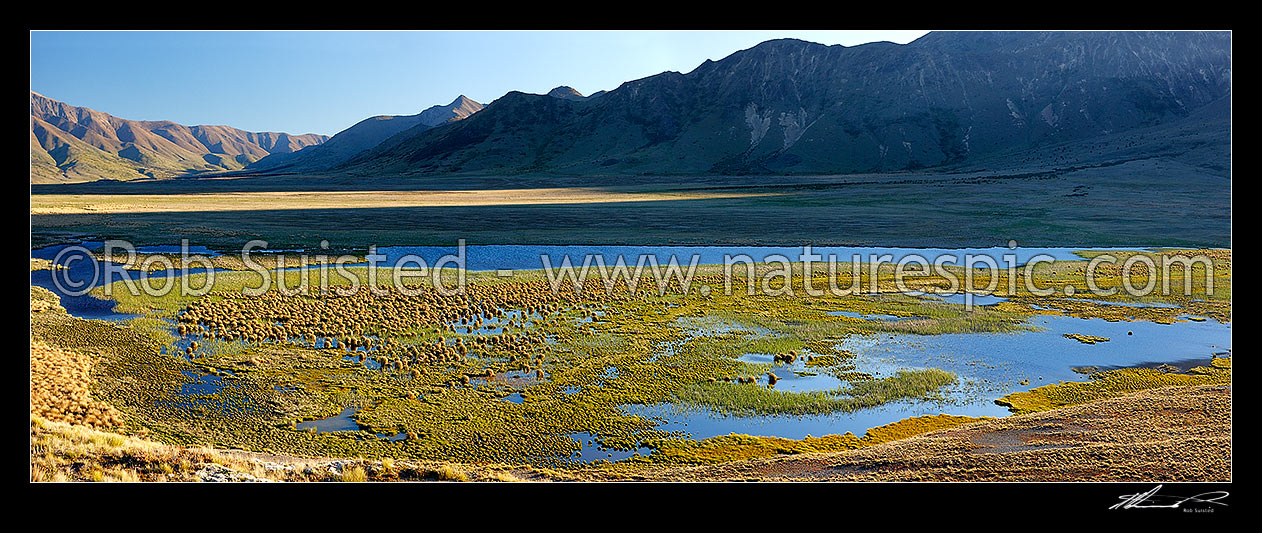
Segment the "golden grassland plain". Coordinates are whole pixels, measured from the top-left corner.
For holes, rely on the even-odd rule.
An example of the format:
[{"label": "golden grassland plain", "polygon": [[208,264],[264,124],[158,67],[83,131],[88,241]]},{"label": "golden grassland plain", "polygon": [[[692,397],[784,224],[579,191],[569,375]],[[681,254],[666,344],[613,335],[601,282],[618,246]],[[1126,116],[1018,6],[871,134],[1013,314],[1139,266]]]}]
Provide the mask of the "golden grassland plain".
[{"label": "golden grassland plain", "polygon": [[114,213],[136,213],[244,211],[274,210],[279,207],[304,210],[465,206],[609,203],[723,199],[766,196],[770,193],[731,192],[687,192],[649,191],[595,188],[530,188],[505,190],[337,191],[259,191],[216,193],[160,194],[98,194],[90,195],[62,194],[31,195],[31,215]]},{"label": "golden grassland plain", "polygon": [[[1173,272],[1172,286],[1195,279],[1193,295],[1110,296],[1113,302],[1162,302],[1170,306],[1107,305],[1075,297],[1038,297],[1024,292],[1024,280],[1009,294],[1006,274],[996,281],[1007,301],[973,310],[901,292],[945,285],[947,281],[934,275],[912,276],[906,288],[894,285],[892,267],[861,277],[862,286],[877,285],[877,294],[807,297],[802,270],[771,280],[770,289],[792,287],[796,296],[723,291],[721,271],[703,267],[686,294],[675,280],[658,293],[650,277],[635,292],[623,281],[608,289],[592,279],[580,292],[567,284],[554,292],[541,272],[519,272],[511,279],[470,272],[466,295],[442,296],[423,279],[412,278],[422,293],[283,294],[276,288],[260,296],[241,296],[241,289],[258,281],[252,272],[223,272],[205,297],[132,295],[115,285],[118,311],[142,316],[121,322],[77,319],[64,312],[51,292],[31,287],[33,479],[154,479],[148,468],[170,478],[188,450],[235,449],[268,457],[352,457],[357,462],[274,470],[274,479],[522,479],[619,478],[674,469],[876,449],[917,435],[998,422],[946,414],[913,418],[854,434],[789,439],[732,435],[695,440],[683,433],[659,430],[652,420],[623,411],[625,405],[675,404],[736,415],[840,413],[899,401],[943,399],[945,391],[974,386],[941,369],[910,370],[879,377],[865,373],[836,342],[850,335],[1008,332],[1033,328],[1031,316],[1057,314],[1120,321],[1176,322],[1186,315],[1230,322],[1230,251],[1215,251],[1214,295],[1206,294],[1202,267]],[[1163,369],[1122,369],[1093,373],[1087,382],[1050,385],[1002,398],[1015,413],[1034,413],[1111,400],[1152,388],[1230,385],[1230,358],[1207,358],[1206,365],[1185,373]],[[827,372],[843,382],[837,389],[802,393],[782,391],[759,380],[775,367],[737,359],[750,352],[810,360],[812,371]],[[1081,277],[1084,261],[1038,265],[1033,274],[1039,287],[1088,289]],[[359,431],[317,431],[303,423],[350,411]],[[644,451],[618,462],[583,456],[579,439],[590,440],[607,450]],[[85,466],[66,458],[88,452],[126,458]],[[302,272],[272,271],[274,286],[298,287]],[[908,320],[879,321],[829,314],[837,310],[904,317]],[[1121,285],[1120,273],[1105,273],[1096,282],[1105,289]],[[100,436],[84,426],[108,429],[122,439],[143,438],[146,444]],[[131,452],[153,444],[156,460],[139,459]],[[196,476],[232,476],[215,468],[198,467]],[[386,462],[412,465],[405,476],[385,467]],[[758,265],[756,278],[772,272],[773,265]],[[701,284],[714,288],[706,297],[694,289]],[[1147,252],[1160,264],[1160,255],[1190,251]],[[318,287],[318,272],[309,272],[307,282]],[[1148,279],[1133,272],[1133,281],[1142,287]],[[454,272],[444,272],[446,286],[454,283]],[[200,454],[197,465],[216,461]]]}]

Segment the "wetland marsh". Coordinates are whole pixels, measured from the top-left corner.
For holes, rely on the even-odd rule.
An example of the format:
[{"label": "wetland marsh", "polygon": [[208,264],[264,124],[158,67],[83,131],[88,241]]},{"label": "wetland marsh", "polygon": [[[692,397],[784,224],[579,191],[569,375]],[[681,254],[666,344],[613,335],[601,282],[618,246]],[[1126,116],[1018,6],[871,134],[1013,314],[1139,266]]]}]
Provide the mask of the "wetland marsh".
[{"label": "wetland marsh", "polygon": [[[809,296],[800,264],[777,287],[795,287],[794,296],[722,291],[722,266],[700,266],[690,284],[710,289],[686,291],[678,278],[663,284],[647,274],[635,290],[624,280],[607,286],[594,279],[553,289],[549,274],[538,270],[516,270],[506,278],[498,270],[530,268],[520,259],[539,252],[508,247],[470,248],[465,294],[443,295],[425,278],[415,278],[406,292],[377,279],[379,291],[282,293],[315,272],[269,270],[274,288],[258,296],[243,296],[255,273],[217,268],[211,290],[202,296],[132,294],[124,290],[60,297],[47,284],[55,270],[32,271],[32,298],[51,310],[32,314],[33,340],[97,355],[94,396],[118,410],[124,431],[144,431],[163,442],[322,457],[367,457],[535,465],[543,467],[632,469],[645,464],[707,464],[789,453],[854,449],[930,431],[1167,384],[1230,384],[1230,252],[1215,249],[1214,294],[1206,294],[1201,270],[1181,273],[1174,286],[1194,277],[1193,295],[1091,296],[1077,275],[1092,254],[1063,250],[1024,250],[1021,261],[1046,251],[1060,259],[1032,269],[1041,286],[1078,286],[1080,297],[1009,292],[1004,277],[995,296],[907,294],[894,285],[891,264],[863,270],[861,286],[876,286],[876,293]],[[940,277],[922,276],[911,281],[919,291],[943,285]],[[746,247],[739,251],[763,258],[782,249]],[[623,253],[624,249],[566,249],[552,252]],[[365,267],[350,267],[358,283],[368,286]],[[1106,275],[1096,283],[1114,289],[1122,280]],[[1112,253],[1160,256],[1169,249]],[[754,273],[763,277],[772,266],[759,262]],[[56,254],[51,248],[32,251],[35,258]],[[1108,342],[1084,343],[1074,337],[1107,338]],[[191,281],[208,276],[204,270],[187,273]],[[457,274],[445,270],[437,278],[450,281]],[[678,249],[654,250],[664,258]]]}]

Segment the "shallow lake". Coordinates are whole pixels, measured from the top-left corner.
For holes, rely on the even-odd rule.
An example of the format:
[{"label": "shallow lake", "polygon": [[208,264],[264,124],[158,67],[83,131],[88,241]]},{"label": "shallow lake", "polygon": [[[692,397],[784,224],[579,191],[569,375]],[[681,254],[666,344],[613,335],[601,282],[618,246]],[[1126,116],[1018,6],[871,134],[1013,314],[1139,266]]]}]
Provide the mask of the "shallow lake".
[{"label": "shallow lake", "polygon": [[[899,370],[937,368],[954,372],[960,382],[949,390],[944,401],[905,401],[848,413],[807,416],[717,416],[709,411],[670,404],[622,406],[624,412],[660,420],[659,429],[685,431],[696,439],[733,433],[791,438],[850,432],[861,436],[867,429],[915,416],[944,414],[999,417],[1009,415],[1008,409],[993,402],[1001,396],[1060,381],[1082,381],[1088,378],[1073,368],[1095,366],[1100,369],[1167,364],[1185,369],[1209,364],[1212,356],[1231,354],[1231,325],[1211,321],[1182,321],[1167,325],[1147,322],[1117,322],[1061,316],[1035,316],[1030,322],[1041,330],[1006,333],[970,333],[934,335],[890,334],[847,337],[837,344],[855,354],[855,369],[881,379]],[[793,365],[778,364],[772,370],[779,378],[776,389],[797,391],[830,390],[846,384],[818,369],[806,369],[800,359]],[[1062,336],[1068,332],[1110,338],[1106,343],[1086,344]],[[770,354],[746,354],[740,358],[751,363],[773,364]],[[800,376],[794,372],[807,370],[818,376]],[[759,384],[765,386],[765,376],[760,376]]]},{"label": "shallow lake", "polygon": [[[71,248],[76,246],[98,251],[103,246],[103,242],[83,242],[76,245],[60,245],[32,250],[31,258],[51,260],[63,268],[31,271],[31,285],[42,287],[56,293],[61,299],[61,305],[73,316],[81,318],[112,320],[125,320],[138,315],[114,312],[115,302],[86,294],[87,290],[103,285],[106,276],[105,263],[93,256]],[[137,248],[139,253],[179,253],[179,246],[154,246]],[[190,254],[214,255],[204,247],[190,247]],[[177,271],[173,273],[160,272],[145,274],[153,279],[162,279],[172,274],[179,275]],[[134,280],[139,278],[140,273],[129,270],[128,275]],[[203,273],[205,268],[189,268],[190,273]]]},{"label": "shallow lake", "polygon": [[[801,247],[744,246],[589,246],[525,245],[470,245],[465,248],[466,269],[474,271],[485,271],[501,269],[522,269],[535,270],[545,268],[544,256],[553,267],[560,266],[567,256],[574,267],[581,266],[585,256],[592,255],[592,266],[596,266],[595,257],[600,256],[611,269],[621,257],[629,267],[633,267],[641,256],[656,258],[659,265],[667,265],[673,256],[680,265],[687,265],[695,255],[699,265],[723,265],[726,256],[747,256],[757,262],[765,262],[770,257],[779,256],[798,263],[805,250]],[[812,259],[826,268],[830,256],[835,256],[838,263],[849,263],[856,254],[864,262],[887,255],[884,262],[895,263],[910,255],[920,255],[932,262],[937,256],[948,255],[956,259],[955,265],[962,265],[967,254],[992,257],[1001,268],[1006,266],[1004,255],[1012,254],[1018,267],[1037,255],[1046,255],[1058,260],[1082,260],[1074,252],[1083,248],[1018,248],[1014,250],[1005,247],[948,249],[942,248],[821,247],[811,249],[811,253],[821,257]],[[457,247],[429,246],[391,246],[378,248],[377,253],[382,256],[381,265],[392,266],[402,257],[411,255],[423,258],[430,267],[444,256],[457,254]]]}]

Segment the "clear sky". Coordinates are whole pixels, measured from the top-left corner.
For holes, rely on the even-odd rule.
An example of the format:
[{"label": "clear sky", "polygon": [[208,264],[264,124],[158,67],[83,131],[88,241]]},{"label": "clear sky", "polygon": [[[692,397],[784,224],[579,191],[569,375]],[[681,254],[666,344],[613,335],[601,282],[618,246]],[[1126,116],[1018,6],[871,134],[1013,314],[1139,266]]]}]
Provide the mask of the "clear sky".
[{"label": "clear sky", "polygon": [[875,41],[909,42],[927,33],[923,31],[761,31],[403,32],[31,32],[31,89],[51,98],[133,120],[170,120],[187,125],[223,124],[251,131],[333,134],[371,115],[413,114],[432,105],[448,103],[461,94],[485,104],[513,90],[542,94],[556,86],[569,85],[584,94],[614,89],[623,82],[667,71],[689,72],[707,59],[716,60],[769,39],[789,37],[827,44],[855,45]]}]

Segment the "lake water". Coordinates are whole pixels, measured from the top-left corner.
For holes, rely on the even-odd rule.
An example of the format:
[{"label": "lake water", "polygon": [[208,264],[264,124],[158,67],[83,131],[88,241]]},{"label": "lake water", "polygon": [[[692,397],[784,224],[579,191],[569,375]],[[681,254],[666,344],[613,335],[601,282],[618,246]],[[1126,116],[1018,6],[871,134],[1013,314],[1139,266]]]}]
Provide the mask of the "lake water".
[{"label": "lake water", "polygon": [[[93,256],[73,248],[81,247],[96,251],[103,246],[103,242],[84,242],[77,245],[60,245],[32,250],[31,258],[53,261],[64,268],[31,271],[31,285],[42,287],[56,293],[61,299],[61,304],[73,317],[108,320],[126,320],[137,315],[114,312],[115,302],[98,298],[85,293],[90,289],[101,286],[106,278],[105,264]],[[137,248],[140,253],[179,253],[179,246],[153,246]],[[159,272],[145,274],[153,279],[164,279],[171,275],[179,275],[179,272]],[[214,255],[206,247],[190,247],[190,254]],[[190,268],[189,273],[205,273],[205,268]],[[127,273],[134,280],[139,279],[140,273],[132,271]],[[114,276],[113,281],[121,279]]]},{"label": "lake water", "polygon": [[[723,265],[726,256],[747,256],[757,262],[765,262],[770,257],[780,256],[797,263],[805,251],[802,247],[739,246],[630,246],[474,245],[465,247],[465,268],[472,271],[488,271],[502,269],[542,269],[549,265],[557,267],[568,257],[573,266],[580,266],[589,254],[594,267],[597,255],[611,268],[621,258],[632,268],[641,256],[655,258],[660,265],[667,265],[673,256],[681,265],[687,265],[695,255],[699,265]],[[919,255],[931,261],[940,256],[954,257],[956,265],[963,265],[966,255],[990,256],[1001,268],[1006,267],[1005,254],[1012,254],[1018,267],[1037,255],[1046,255],[1058,260],[1082,260],[1074,252],[1082,248],[1018,248],[1014,250],[1004,247],[951,249],[935,248],[819,247],[811,249],[811,253],[821,257],[812,259],[825,267],[831,255],[840,263],[850,262],[856,254],[864,262],[887,255],[885,262],[895,263],[910,255]],[[380,265],[389,266],[410,255],[420,257],[431,267],[442,257],[457,254],[457,247],[427,246],[393,246],[377,248],[377,253],[382,256]]]},{"label": "lake water", "polygon": [[[909,417],[942,414],[1001,417],[1009,414],[1008,409],[994,403],[995,398],[1059,381],[1082,381],[1088,378],[1072,369],[1096,365],[1099,369],[1167,364],[1183,368],[1208,365],[1213,354],[1229,355],[1232,347],[1231,325],[1209,320],[1161,324],[1146,322],[1117,322],[1061,316],[1035,316],[1031,321],[1040,331],[932,335],[892,334],[853,336],[842,340],[838,346],[855,354],[854,367],[879,379],[901,370],[936,368],[954,372],[960,381],[946,395],[945,401],[905,401],[849,413],[806,416],[717,416],[709,411],[670,404],[622,406],[624,412],[659,420],[659,429],[685,432],[697,439],[732,433],[793,438],[850,432],[860,436],[868,429]],[[791,366],[778,364],[772,370],[780,379],[775,388],[794,391],[829,390],[844,385],[840,380],[804,366],[802,357]],[[1067,332],[1110,338],[1106,343],[1086,344],[1062,336]],[[747,354],[740,359],[755,363],[772,363],[770,354]],[[818,376],[798,376],[793,370],[817,372]],[[765,386],[765,376],[760,376],[759,384]]]},{"label": "lake water", "polygon": [[[573,266],[579,267],[589,255],[592,267],[597,265],[595,258],[600,256],[610,268],[621,258],[632,268],[641,256],[655,258],[661,266],[668,264],[673,256],[681,265],[687,265],[695,255],[699,265],[722,265],[726,256],[746,256],[759,263],[780,255],[796,263],[805,251],[801,247],[719,246],[568,246],[546,245],[472,245],[464,248],[466,269],[471,271],[536,270],[549,266],[558,267],[568,258]],[[73,245],[60,245],[31,250],[31,257],[57,261],[68,268],[31,271],[31,284],[51,290],[62,297],[62,304],[71,315],[83,318],[122,320],[133,316],[113,312],[113,303],[87,294],[77,294],[102,284],[105,278],[105,266],[90,254],[70,253],[57,257],[63,250],[74,245],[97,251],[103,247],[102,241],[88,241]],[[1012,254],[1018,267],[1035,256],[1044,255],[1059,260],[1081,260],[1074,252],[1081,248],[1018,248],[1014,250],[1005,247],[949,249],[941,248],[822,247],[811,249],[812,254],[821,257],[815,260],[825,264],[831,254],[840,262],[849,262],[856,254],[863,262],[879,257],[884,262],[895,263],[914,254],[932,261],[939,256],[950,256],[961,266],[968,255],[991,257],[1001,269],[1008,267],[1004,255]],[[458,252],[457,247],[427,246],[392,246],[377,249],[381,268],[392,267],[408,256],[420,257],[429,266],[436,266],[440,259]],[[978,306],[994,303],[994,297],[961,294],[943,297],[949,301],[973,299]],[[137,253],[180,253],[180,246],[137,246]],[[203,246],[190,246],[189,254],[212,257],[219,254]],[[146,274],[155,279],[178,275],[177,271]],[[189,268],[190,273],[204,273],[205,268]],[[133,280],[141,273],[128,271]],[[54,276],[60,277],[61,284],[54,283]],[[416,266],[405,261],[402,266]],[[305,250],[285,250],[299,253]]]}]

